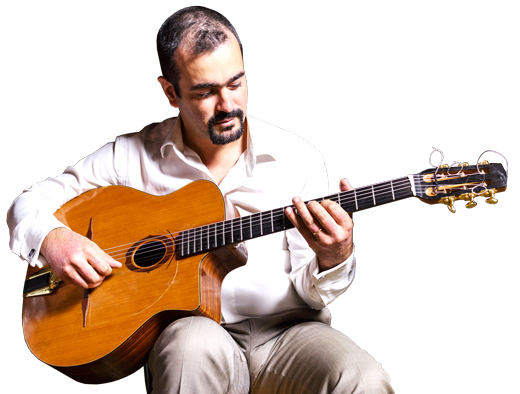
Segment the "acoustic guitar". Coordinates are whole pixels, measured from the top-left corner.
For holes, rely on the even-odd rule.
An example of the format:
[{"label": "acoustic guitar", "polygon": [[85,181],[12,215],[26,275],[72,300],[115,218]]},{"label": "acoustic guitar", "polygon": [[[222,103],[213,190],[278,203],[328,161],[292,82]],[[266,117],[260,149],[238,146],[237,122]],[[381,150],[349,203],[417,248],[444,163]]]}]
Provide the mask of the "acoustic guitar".
[{"label": "acoustic guitar", "polygon": [[[178,318],[193,315],[206,316],[220,323],[221,316],[220,294],[222,279],[232,270],[245,264],[248,257],[243,241],[294,228],[284,213],[285,207],[225,221],[225,207],[219,187],[208,181],[196,181],[166,196],[154,196],[124,186],[109,186],[91,190],[66,203],[54,215],[73,230],[93,240],[105,251],[123,264],[93,290],[87,290],[62,282],[48,266],[41,269],[30,267],[25,282],[23,308],[23,330],[28,347],[37,358],[75,380],[84,383],[102,383],[116,380],[131,374],[145,364],[149,351],[162,330]],[[464,200],[468,209],[476,205],[475,198],[479,196],[487,197],[487,203],[496,204],[495,194],[507,188],[507,174],[502,165],[484,162],[477,165],[428,169],[420,173],[324,197],[337,202],[348,212],[354,212],[415,196],[428,203],[445,203],[453,213],[455,200]]]}]

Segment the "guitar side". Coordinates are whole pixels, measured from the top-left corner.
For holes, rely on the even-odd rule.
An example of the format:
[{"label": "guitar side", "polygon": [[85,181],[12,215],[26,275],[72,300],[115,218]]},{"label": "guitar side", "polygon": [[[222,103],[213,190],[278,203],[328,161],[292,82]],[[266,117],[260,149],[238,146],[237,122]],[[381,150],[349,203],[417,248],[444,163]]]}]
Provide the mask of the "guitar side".
[{"label": "guitar side", "polygon": [[[203,315],[219,322],[221,317],[220,292],[222,280],[229,271],[245,264],[247,257],[241,248],[231,247],[178,260],[174,240],[175,235],[184,230],[224,220],[225,210],[221,193],[217,186],[207,181],[196,181],[169,195],[155,196],[120,186],[111,186],[92,190],[67,203],[54,214],[57,218],[78,233],[92,235],[92,240],[124,265],[116,270],[98,287],[88,292],[64,282],[49,295],[24,298],[23,309],[23,330],[28,347],[37,358],[81,383],[104,383],[122,378],[136,371],[145,363],[150,349],[164,328],[178,318],[193,315]],[[161,257],[148,264],[138,259],[138,251],[159,245]],[[27,277],[34,273],[35,269],[30,266]]]}]

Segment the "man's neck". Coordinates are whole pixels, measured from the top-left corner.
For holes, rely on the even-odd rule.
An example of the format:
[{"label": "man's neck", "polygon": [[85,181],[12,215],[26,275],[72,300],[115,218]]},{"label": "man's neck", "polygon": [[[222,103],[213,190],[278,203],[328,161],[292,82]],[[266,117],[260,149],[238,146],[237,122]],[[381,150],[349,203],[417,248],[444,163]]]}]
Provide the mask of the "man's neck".
[{"label": "man's neck", "polygon": [[237,162],[242,154],[247,148],[247,118],[244,123],[244,131],[241,137],[237,140],[224,145],[214,145],[209,138],[198,138],[192,134],[185,132],[183,125],[182,129],[184,144],[190,148],[198,154],[201,160],[206,166],[214,178],[217,184],[220,184],[230,170]]}]

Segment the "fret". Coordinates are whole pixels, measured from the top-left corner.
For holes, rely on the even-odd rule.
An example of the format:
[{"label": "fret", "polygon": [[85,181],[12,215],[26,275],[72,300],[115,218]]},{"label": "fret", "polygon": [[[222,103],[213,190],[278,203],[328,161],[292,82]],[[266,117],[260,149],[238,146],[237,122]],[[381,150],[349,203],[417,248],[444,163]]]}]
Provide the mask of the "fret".
[{"label": "fret", "polygon": [[224,222],[219,222],[218,224],[217,222],[216,237],[216,245],[217,247],[226,245],[225,244],[224,224]]},{"label": "fret", "polygon": [[400,181],[400,187],[395,191],[396,199],[400,199],[408,197],[413,196],[413,193],[410,181],[406,178],[402,178],[402,179],[397,180]]},{"label": "fret", "polygon": [[241,229],[243,232],[242,236],[242,240],[251,239],[252,237],[251,229],[252,231],[251,222],[251,216],[246,216],[242,218],[242,224]]},{"label": "fret", "polygon": [[194,243],[194,248],[193,250],[195,253],[201,251],[200,236],[200,228],[195,228],[193,233]]},{"label": "fret", "polygon": [[271,227],[271,215],[267,214],[262,216],[261,217],[261,221],[262,235],[272,234]]},{"label": "fret", "polygon": [[234,244],[239,242],[243,240],[241,236],[241,219],[240,217],[232,220],[232,243]]},{"label": "fret", "polygon": [[377,204],[380,205],[393,201],[392,197],[393,195],[393,191],[390,187],[389,189],[390,184],[388,181],[387,183],[376,185],[377,189],[378,189],[377,196]]},{"label": "fret", "polygon": [[[191,229],[188,233],[188,254],[193,253],[195,253],[194,230],[195,229]],[[191,244],[193,244],[193,247],[191,247]]]},{"label": "fret", "polygon": [[224,223],[224,227],[223,229],[224,235],[223,240],[224,238],[224,245],[229,245],[233,243],[232,240],[232,230],[231,232],[232,225],[232,221],[228,220],[227,219]]},{"label": "fret", "polygon": [[184,245],[185,247],[184,236],[185,232],[182,232],[181,235],[180,240],[181,238],[181,255],[184,256],[185,254]]},{"label": "fret", "polygon": [[[233,244],[265,235],[294,228],[293,223],[286,219],[285,211],[287,207],[283,207],[263,212],[259,212],[248,216],[232,219],[182,231],[175,240],[175,246],[179,253],[179,257],[185,257],[224,246]],[[352,212],[362,210],[394,201],[413,196],[410,180],[405,177],[386,182],[363,187],[316,199],[317,202],[327,200],[337,201],[340,206],[348,212]],[[295,206],[290,206],[296,212]]]},{"label": "fret", "polygon": [[203,226],[199,228],[200,240],[199,239],[200,244],[199,251],[203,251],[207,249],[207,244],[205,247],[205,234],[206,226]]},{"label": "fret", "polygon": [[[207,226],[208,230],[207,235],[207,246],[208,250],[211,249],[215,248],[217,246],[216,229],[216,223]],[[212,230],[209,229],[212,228]]]},{"label": "fret", "polygon": [[251,219],[252,223],[252,227],[251,231],[252,237],[253,238],[263,235],[261,227],[261,213],[257,213],[253,215],[252,215]]},{"label": "fret", "polygon": [[279,208],[277,209],[272,211],[273,222],[272,229],[273,234],[274,232],[283,231],[285,228],[285,213],[284,208]]}]

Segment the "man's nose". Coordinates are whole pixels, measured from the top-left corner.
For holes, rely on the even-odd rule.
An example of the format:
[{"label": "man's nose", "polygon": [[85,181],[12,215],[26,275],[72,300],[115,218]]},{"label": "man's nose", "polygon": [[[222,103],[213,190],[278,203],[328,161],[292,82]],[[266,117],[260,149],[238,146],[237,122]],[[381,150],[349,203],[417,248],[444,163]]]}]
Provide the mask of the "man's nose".
[{"label": "man's nose", "polygon": [[217,103],[217,108],[215,108],[219,111],[226,112],[230,113],[233,109],[233,106],[231,97],[231,93],[226,89],[222,89],[219,93],[218,97],[219,99]]}]

